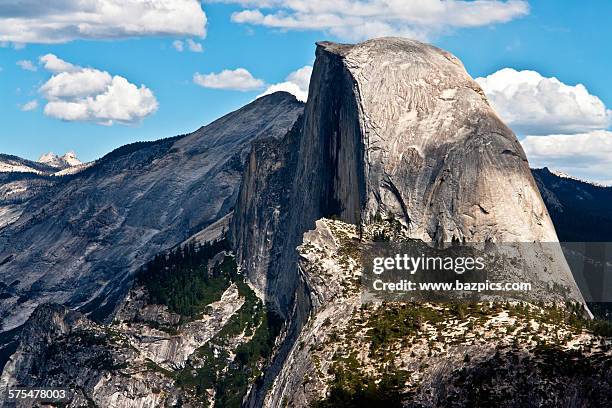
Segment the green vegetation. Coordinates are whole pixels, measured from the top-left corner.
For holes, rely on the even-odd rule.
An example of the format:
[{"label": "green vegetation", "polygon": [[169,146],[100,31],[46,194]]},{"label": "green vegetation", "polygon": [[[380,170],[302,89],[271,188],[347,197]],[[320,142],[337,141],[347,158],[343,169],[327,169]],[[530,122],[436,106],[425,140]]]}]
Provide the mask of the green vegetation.
[{"label": "green vegetation", "polygon": [[[225,240],[199,246],[189,245],[181,247],[167,254],[158,255],[138,272],[137,283],[147,288],[151,303],[167,305],[170,311],[181,315],[186,319],[193,319],[206,310],[207,305],[220,299],[223,293],[232,283],[236,284],[240,297],[244,298],[244,304],[212,339],[198,350],[182,370],[172,373],[161,368],[151,361],[147,361],[147,368],[173,378],[177,386],[192,391],[202,403],[206,403],[208,392],[214,389],[215,407],[239,408],[250,385],[262,376],[261,369],[271,357],[275,340],[280,332],[283,321],[265,307],[237,270],[235,259],[229,255],[221,255],[230,248]],[[217,259],[215,266],[211,261]]]},{"label": "green vegetation", "polygon": [[372,240],[374,242],[391,242],[391,237],[383,230],[381,230],[373,233]]},{"label": "green vegetation", "polygon": [[508,401],[512,400],[515,406],[568,406],[578,400],[582,406],[609,406],[609,398],[612,387],[610,380],[611,361],[601,355],[587,355],[578,350],[567,350],[554,345],[547,344],[537,346],[528,354],[518,348],[509,348],[485,359],[463,366],[450,373],[448,383],[453,385],[439,394],[436,402],[437,406],[508,406]]},{"label": "green vegetation", "polygon": [[[513,345],[498,345],[496,354],[487,360],[474,359],[471,351],[462,355],[463,365],[451,374],[449,394],[440,396],[439,406],[449,406],[455,397],[467,399],[460,406],[475,406],[484,401],[486,406],[497,404],[519,390],[529,389],[528,385],[518,383],[515,389],[500,386],[507,383],[507,378],[524,379],[524,366],[537,374],[534,380],[540,390],[554,389],[558,393],[565,392],[567,384],[578,378],[586,384],[591,384],[589,370],[596,374],[598,385],[608,380],[610,361],[601,354],[608,348],[603,340],[583,345],[580,350],[566,350],[562,342],[586,329],[597,335],[610,338],[611,328],[610,322],[586,319],[581,305],[569,304],[564,306],[543,303],[536,306],[520,302],[492,302],[431,304],[390,302],[375,308],[364,304],[343,333],[330,333],[329,338],[334,344],[342,343],[335,351],[332,365],[326,373],[333,375],[326,398],[312,404],[311,408],[397,407],[412,401],[413,393],[419,393],[418,384],[411,381],[407,371],[396,366],[396,357],[399,350],[405,350],[414,340],[427,341],[430,356],[435,355],[441,343],[449,340],[443,333],[451,327],[463,325],[477,341],[480,336],[474,327],[485,327],[491,317],[503,312],[518,320],[506,328],[515,341]],[[359,347],[351,347],[365,332],[365,341],[360,345],[369,345],[370,353],[366,356],[358,354]],[[465,334],[458,333],[449,344],[467,344]],[[419,371],[426,370],[430,361],[421,353]],[[591,347],[600,347],[593,355],[583,354],[591,351]],[[538,398],[550,393],[535,390]],[[561,338],[556,331],[561,328],[565,329]],[[304,386],[313,381],[305,376]],[[537,325],[528,324],[533,320]],[[431,338],[432,330],[436,337]],[[496,370],[503,370],[503,375]]]},{"label": "green vegetation", "polygon": [[[177,374],[177,385],[192,390],[203,399],[207,389],[215,389],[215,407],[221,407],[225,408],[240,407],[249,385],[262,377],[261,367],[271,358],[274,341],[280,332],[282,320],[272,312],[265,309],[262,303],[246,283],[238,278],[236,282],[240,295],[245,298],[245,302],[241,308],[214,338],[197,351],[198,357],[197,368],[189,365]],[[233,340],[243,334],[246,339],[235,348],[235,356],[230,360],[229,351]]]},{"label": "green vegetation", "polygon": [[362,374],[360,365],[354,353],[345,358],[338,359],[333,366],[334,379],[331,385],[329,393],[325,399],[311,404],[311,408],[366,408],[373,407],[398,408],[402,407],[402,401],[405,397],[403,389],[406,382],[408,373],[392,366],[384,373],[379,381],[375,381],[372,377]]},{"label": "green vegetation", "polygon": [[574,304],[567,307],[570,308],[568,322],[574,327],[578,329],[586,329],[591,331],[596,335],[604,337],[612,337],[612,321],[602,317],[601,315],[596,312],[594,319],[585,319],[583,316],[582,306],[578,304]]},{"label": "green vegetation", "polygon": [[210,260],[219,253],[228,249],[227,241],[218,241],[201,245],[190,244],[179,248],[167,254],[158,255],[141,269],[137,277],[137,283],[143,285],[149,293],[151,303],[167,305],[170,311],[191,319],[203,312],[205,307],[211,303],[219,300],[224,291],[229,287],[231,281],[235,276],[236,267],[233,258],[225,257],[221,263],[209,269],[208,265]]},{"label": "green vegetation", "polygon": [[370,339],[370,349],[373,353],[396,340],[401,339],[414,334],[425,321],[434,324],[444,320],[444,315],[428,307],[420,307],[415,304],[398,304],[391,307],[381,307],[377,312],[375,317],[370,319],[368,335]]}]

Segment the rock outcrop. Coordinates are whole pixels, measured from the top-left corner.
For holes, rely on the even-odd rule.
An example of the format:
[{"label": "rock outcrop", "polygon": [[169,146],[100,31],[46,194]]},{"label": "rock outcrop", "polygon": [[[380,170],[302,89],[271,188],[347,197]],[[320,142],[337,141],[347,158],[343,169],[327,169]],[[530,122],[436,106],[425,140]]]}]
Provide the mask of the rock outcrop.
[{"label": "rock outcrop", "polygon": [[384,38],[352,46],[320,42],[312,80],[311,95],[305,113],[303,147],[299,170],[300,180],[319,200],[312,200],[314,209],[305,208],[306,213],[336,212],[341,218],[351,222],[371,220],[377,213],[393,214],[410,228],[413,236],[428,241],[448,241],[454,238],[469,241],[556,241],[555,232],[530,173],[525,155],[512,131],[502,123],[488,103],[478,84],[471,79],[458,59],[445,51],[419,42],[395,38]]},{"label": "rock outcrop", "polygon": [[612,338],[604,333],[594,333],[573,313],[551,305],[539,306],[519,302],[479,303],[364,303],[360,289],[361,261],[358,250],[371,244],[379,224],[366,225],[360,233],[354,225],[326,219],[318,220],[315,229],[306,233],[299,249],[299,278],[307,286],[313,308],[310,317],[298,337],[265,400],[264,407],[340,407],[363,406],[418,407],[468,407],[478,405],[508,407],[541,406],[604,406],[612,388],[610,365],[612,361]]},{"label": "rock outcrop", "polygon": [[[154,303],[147,285],[136,284],[129,292],[111,324],[101,324],[92,321],[82,314],[57,304],[46,304],[38,306],[24,326],[15,350],[7,361],[0,377],[0,406],[34,407],[40,402],[34,399],[18,402],[7,399],[7,389],[22,387],[55,387],[69,390],[67,398],[61,402],[69,407],[96,406],[123,408],[137,407],[150,408],[177,406],[190,407],[238,407],[251,385],[257,381],[269,357],[274,337],[269,331],[272,325],[261,302],[237,272],[233,258],[219,252],[211,259],[199,264],[196,258],[185,258],[175,273],[186,272],[186,264],[211,278],[207,290],[217,294],[208,298],[210,303],[201,304],[202,299],[196,299],[201,306],[197,314],[189,316],[183,315],[167,305]],[[185,281],[185,286],[174,286],[176,298],[190,292],[192,282]]]},{"label": "rock outcrop", "polygon": [[230,237],[234,244],[239,264],[246,270],[251,281],[269,299],[274,299],[274,285],[268,284],[269,271],[279,266],[281,253],[285,247],[288,228],[294,220],[290,219],[292,212],[290,200],[299,152],[302,123],[301,117],[282,139],[268,138],[254,142],[248,158],[231,226]]},{"label": "rock outcrop", "polygon": [[525,261],[519,267],[496,271],[489,278],[503,282],[533,282],[535,290],[526,296],[531,301],[584,302],[558,244],[555,230],[530,171],[526,157],[516,137],[491,108],[478,84],[470,78],[460,61],[449,53],[433,46],[406,39],[382,38],[355,45],[319,43],[300,135],[297,160],[282,144],[266,154],[254,147],[231,228],[240,263],[250,280],[287,321],[287,335],[271,371],[278,380],[269,407],[281,404],[283,396],[296,391],[297,384],[282,386],[289,350],[304,339],[303,327],[314,307],[340,298],[319,299],[300,272],[296,246],[301,245],[304,232],[315,228],[315,222],[324,217],[332,217],[352,224],[367,225],[382,217],[398,220],[408,232],[410,238],[429,242],[510,243],[512,255]]}]

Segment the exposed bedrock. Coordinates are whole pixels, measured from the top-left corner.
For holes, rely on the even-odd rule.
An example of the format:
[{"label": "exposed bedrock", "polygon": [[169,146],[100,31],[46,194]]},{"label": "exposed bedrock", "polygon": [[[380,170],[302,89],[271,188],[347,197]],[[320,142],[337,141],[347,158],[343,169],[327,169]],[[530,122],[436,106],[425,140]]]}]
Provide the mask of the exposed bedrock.
[{"label": "exposed bedrock", "polygon": [[[529,169],[525,155],[512,131],[502,122],[491,108],[478,84],[468,75],[460,61],[448,52],[419,42],[395,38],[384,38],[350,46],[323,42],[318,47],[319,63],[329,65],[330,61],[341,66],[325,83],[315,81],[306,111],[304,144],[311,146],[310,153],[303,151],[304,160],[325,148],[328,140],[334,140],[340,159],[326,172],[330,164],[321,164],[316,172],[312,165],[307,167],[312,173],[328,173],[334,180],[332,196],[342,203],[338,213],[346,221],[355,221],[355,203],[361,201],[361,216],[367,222],[377,213],[392,214],[410,227],[412,236],[429,241],[448,241],[454,238],[470,241],[556,241],[556,235]],[[328,121],[331,108],[317,102],[344,93],[348,98],[339,98],[337,125],[327,127],[319,123]],[[351,84],[350,92],[343,92],[341,87]],[[343,155],[348,150],[362,154]],[[320,134],[316,137],[308,138],[318,130]]]},{"label": "exposed bedrock", "polygon": [[[433,242],[557,242],[555,230],[530,171],[526,157],[516,137],[491,108],[478,84],[468,75],[460,61],[448,52],[416,41],[397,38],[381,38],[354,45],[345,45],[323,42],[318,44],[307,104],[304,113],[297,160],[282,146],[266,157],[252,156],[251,167],[244,180],[238,206],[248,213],[236,216],[243,221],[235,225],[234,236],[245,237],[254,232],[259,238],[241,241],[255,246],[243,252],[241,260],[251,280],[284,315],[290,309],[298,281],[295,249],[302,241],[303,233],[314,228],[315,221],[323,217],[334,217],[350,223],[369,223],[379,215],[395,218],[407,226],[411,237]],[[517,247],[518,254],[530,258],[523,277],[544,287],[562,285],[572,299],[583,300],[559,247]],[[277,174],[290,161],[296,167],[282,177],[268,176],[262,183],[262,168]],[[263,203],[272,216],[258,216],[257,202]],[[520,280],[522,276],[502,276]],[[288,191],[271,195],[271,191]]]}]

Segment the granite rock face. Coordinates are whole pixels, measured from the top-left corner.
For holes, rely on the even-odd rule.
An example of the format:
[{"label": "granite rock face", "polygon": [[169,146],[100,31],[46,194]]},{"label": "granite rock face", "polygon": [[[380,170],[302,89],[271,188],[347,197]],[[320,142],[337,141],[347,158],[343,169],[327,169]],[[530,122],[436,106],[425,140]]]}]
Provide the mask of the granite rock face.
[{"label": "granite rock face", "polygon": [[317,52],[318,59],[313,75],[310,100],[306,109],[303,144],[311,149],[304,152],[299,171],[307,187],[312,187],[315,196],[323,197],[306,211],[317,213],[335,211],[346,221],[369,221],[378,213],[393,214],[409,227],[413,236],[428,241],[448,241],[452,240],[513,242],[556,241],[556,235],[529,169],[525,155],[512,131],[500,120],[488,103],[477,83],[472,80],[459,60],[447,52],[427,44],[396,38],[383,38],[351,46],[320,42]]},{"label": "granite rock face", "polygon": [[[332,321],[338,321],[350,315],[356,297],[346,304],[336,292],[329,296],[321,295],[312,286],[311,277],[301,272],[303,260],[296,249],[303,241],[304,232],[315,229],[316,221],[326,217],[366,226],[381,218],[398,220],[410,238],[430,242],[510,243],[510,256],[524,260],[518,268],[498,269],[491,279],[503,282],[533,282],[536,289],[525,297],[532,301],[583,301],[558,244],[555,230],[530,171],[526,157],[516,137],[491,108],[478,84],[471,79],[458,59],[447,52],[420,42],[396,38],[382,38],[355,45],[319,43],[306,106],[300,132],[279,141],[253,146],[230,230],[239,262],[251,282],[286,320],[286,333],[273,365],[268,369],[265,389],[255,390],[250,406],[279,406],[285,397],[296,393],[304,380],[303,373],[292,371],[297,345],[327,332],[319,318],[313,322],[314,315],[331,303],[342,303]],[[341,272],[329,267],[336,259],[320,265],[332,278]],[[312,361],[303,366],[312,369]]]},{"label": "granite rock face", "polygon": [[39,304],[47,302],[61,303],[98,319],[111,315],[129,287],[133,272],[157,253],[176,245],[229,213],[235,204],[244,164],[251,142],[262,137],[280,138],[286,134],[303,110],[303,104],[287,93],[277,93],[262,98],[188,135],[152,142],[139,143],[122,147],[99,160],[92,166],[76,174],[67,176],[27,201],[26,205],[8,208],[0,235],[0,278],[4,284],[0,309],[3,331],[21,325]]},{"label": "granite rock face", "polygon": [[[303,121],[296,168],[289,195],[268,206],[279,208],[281,202],[289,200],[286,225],[278,231],[284,244],[276,261],[250,268],[271,248],[259,244],[241,259],[251,280],[284,315],[290,310],[298,283],[296,247],[302,242],[302,233],[314,228],[316,219],[332,217],[348,222],[367,224],[379,216],[397,218],[409,231],[411,237],[428,242],[470,242],[474,243],[557,242],[556,232],[533,178],[525,155],[516,137],[491,108],[478,84],[468,75],[460,61],[448,52],[427,44],[401,38],[381,38],[354,45],[347,45],[324,42],[318,44]],[[569,298],[583,301],[560,249],[550,245],[545,249],[535,244],[529,248],[513,248],[513,252],[535,259],[524,275],[550,286],[559,284],[569,292]],[[250,219],[240,225],[259,231],[271,231],[266,224],[272,221],[266,217]],[[258,183],[250,180],[243,188],[249,197],[268,197],[268,186],[257,191]],[[286,189],[289,182],[285,178],[277,189]],[[280,239],[268,236],[270,242]]]},{"label": "granite rock face", "polygon": [[268,282],[269,272],[280,265],[280,257],[285,246],[289,227],[293,221],[290,217],[292,213],[290,200],[299,152],[302,122],[301,117],[282,139],[268,138],[259,140],[253,143],[252,149],[248,157],[243,178],[232,221],[230,235],[236,249],[237,260],[246,271],[252,283],[269,299],[273,299],[275,287]]}]

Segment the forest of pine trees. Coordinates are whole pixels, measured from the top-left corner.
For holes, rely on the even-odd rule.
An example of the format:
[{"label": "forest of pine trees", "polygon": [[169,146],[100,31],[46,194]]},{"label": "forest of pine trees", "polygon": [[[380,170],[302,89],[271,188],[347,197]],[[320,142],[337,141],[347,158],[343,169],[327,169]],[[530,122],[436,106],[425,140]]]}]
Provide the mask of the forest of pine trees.
[{"label": "forest of pine trees", "polygon": [[159,254],[139,271],[136,283],[142,285],[147,289],[150,296],[150,303],[167,305],[170,311],[179,314],[187,319],[193,319],[209,304],[220,299],[221,295],[229,286],[236,273],[237,268],[232,256],[224,256],[222,261],[209,270],[208,265],[210,260],[223,251],[230,250],[227,241],[222,240],[201,245],[192,243],[179,247],[168,253]]}]

